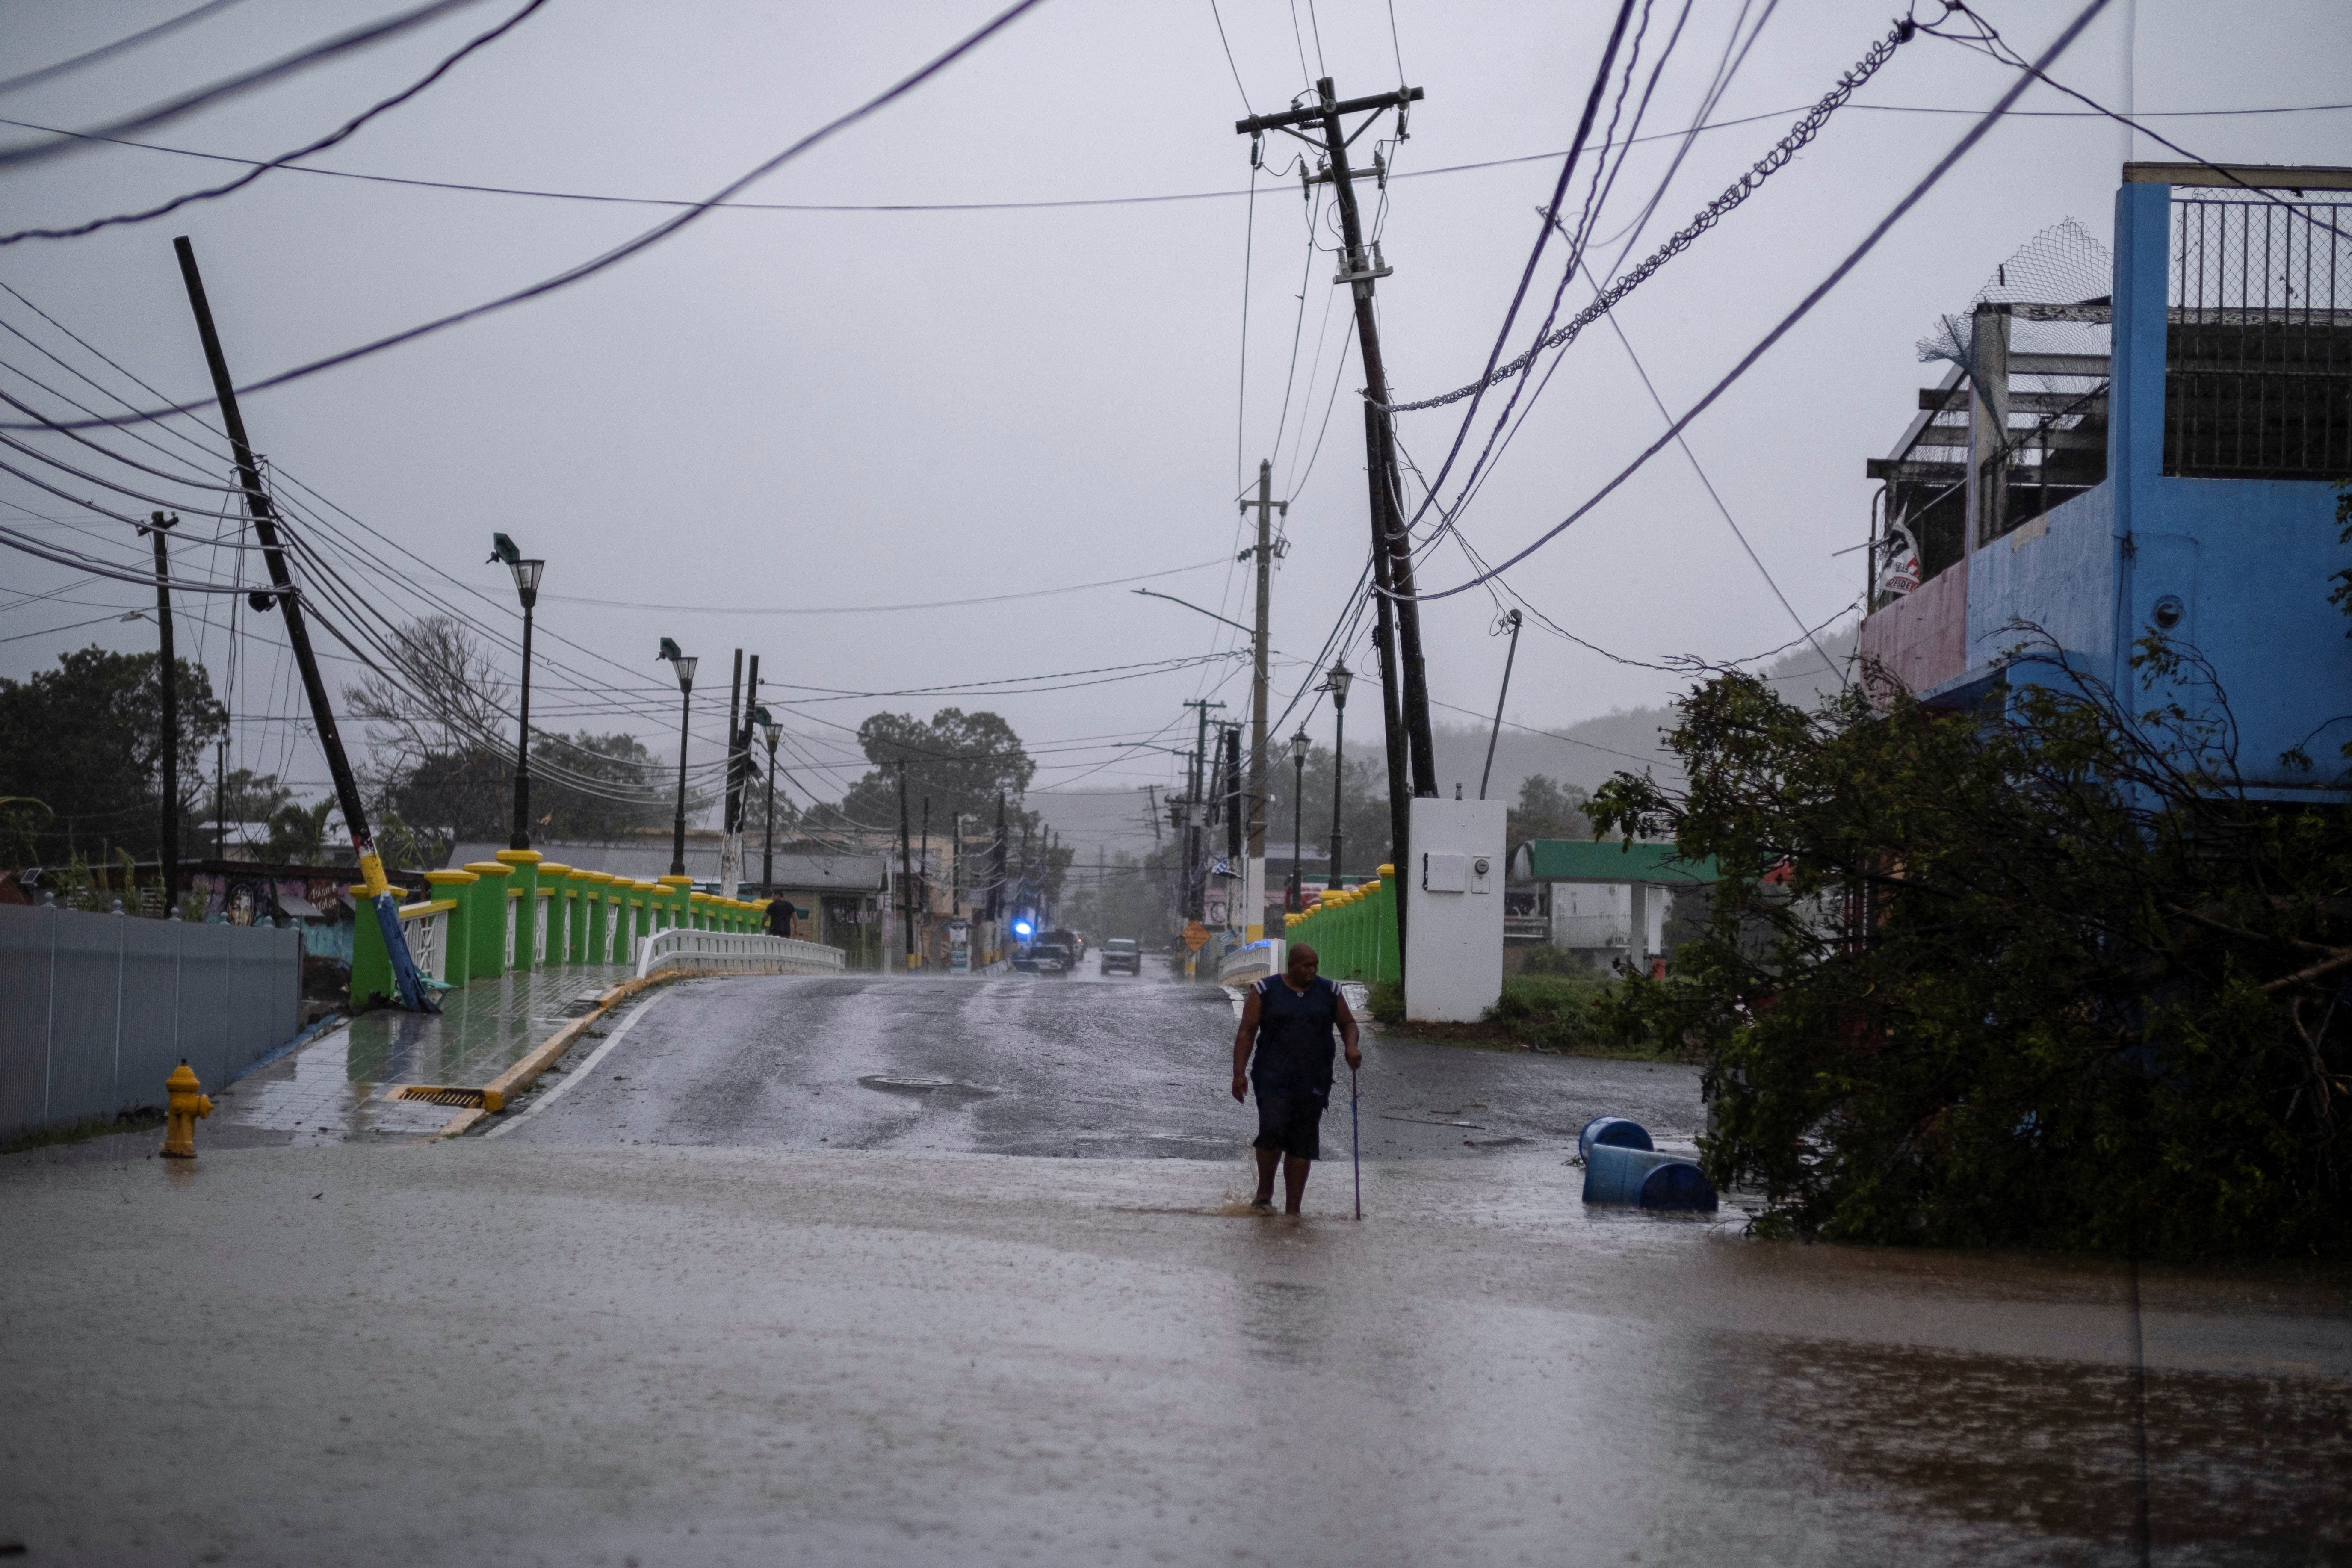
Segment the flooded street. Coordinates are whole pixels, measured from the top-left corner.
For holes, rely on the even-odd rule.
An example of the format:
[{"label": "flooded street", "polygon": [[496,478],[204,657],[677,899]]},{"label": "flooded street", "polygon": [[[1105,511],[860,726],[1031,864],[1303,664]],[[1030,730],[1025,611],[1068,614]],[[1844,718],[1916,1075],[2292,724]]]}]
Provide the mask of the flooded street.
[{"label": "flooded street", "polygon": [[677,985],[618,1016],[489,1136],[427,1145],[221,1149],[183,1172],[139,1157],[2,1164],[1,1538],[54,1562],[711,1563],[2352,1563],[2352,1324],[2345,1278],[2280,1270],[2143,1271],[2137,1375],[2131,1273],[2107,1261],[1811,1247],[1744,1239],[1738,1218],[1585,1209],[1570,1159],[1580,1121],[1605,1110],[1687,1136],[1699,1112],[1689,1070],[1367,1042],[1364,1224],[1347,1219],[1346,1104],[1336,1105],[1302,1221],[1238,1213],[1253,1117],[1223,1092],[1233,1013],[1214,992],[1144,981],[729,980]]}]

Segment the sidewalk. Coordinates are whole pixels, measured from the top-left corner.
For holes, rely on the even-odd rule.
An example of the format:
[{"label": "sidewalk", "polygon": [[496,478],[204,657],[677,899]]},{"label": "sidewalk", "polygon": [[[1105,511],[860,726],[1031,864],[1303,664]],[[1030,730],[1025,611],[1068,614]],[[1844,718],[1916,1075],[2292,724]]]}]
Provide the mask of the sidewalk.
[{"label": "sidewalk", "polygon": [[289,1134],[294,1147],[373,1139],[412,1140],[438,1131],[452,1117],[448,1106],[391,1099],[403,1085],[429,1084],[465,1088],[483,1087],[562,1027],[592,1009],[598,996],[633,973],[626,965],[571,965],[483,980],[443,994],[441,1016],[415,1015],[394,1008],[372,1009],[213,1093],[217,1105],[210,1125]]}]

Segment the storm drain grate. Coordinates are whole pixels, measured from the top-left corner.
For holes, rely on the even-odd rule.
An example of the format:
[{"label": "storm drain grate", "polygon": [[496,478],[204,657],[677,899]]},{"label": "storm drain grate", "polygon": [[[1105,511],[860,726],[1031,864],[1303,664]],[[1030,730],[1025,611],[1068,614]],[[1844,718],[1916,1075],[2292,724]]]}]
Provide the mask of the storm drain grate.
[{"label": "storm drain grate", "polygon": [[484,1109],[487,1103],[487,1093],[483,1089],[423,1085],[411,1085],[400,1089],[392,1098],[396,1100],[426,1102],[445,1107],[466,1109]]}]

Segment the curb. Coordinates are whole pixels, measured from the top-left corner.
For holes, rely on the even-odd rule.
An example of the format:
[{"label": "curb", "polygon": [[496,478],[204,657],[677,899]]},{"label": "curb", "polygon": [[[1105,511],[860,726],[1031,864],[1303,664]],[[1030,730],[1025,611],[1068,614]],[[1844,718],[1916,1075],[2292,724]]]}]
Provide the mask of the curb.
[{"label": "curb", "polygon": [[461,1136],[481,1122],[502,1111],[507,1102],[530,1086],[574,1046],[591,1026],[600,1021],[615,1006],[632,997],[674,980],[740,974],[740,971],[669,969],[648,976],[630,978],[598,996],[596,1009],[569,1022],[483,1088],[486,1107],[462,1110],[437,1131],[415,1142],[428,1143]]}]

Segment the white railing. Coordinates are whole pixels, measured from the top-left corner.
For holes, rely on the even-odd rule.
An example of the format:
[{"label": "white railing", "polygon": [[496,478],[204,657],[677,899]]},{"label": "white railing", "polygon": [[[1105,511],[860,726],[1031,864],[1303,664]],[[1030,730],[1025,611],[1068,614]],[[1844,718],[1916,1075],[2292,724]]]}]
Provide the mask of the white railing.
[{"label": "white railing", "polygon": [[831,973],[845,969],[844,950],[810,942],[760,934],[674,928],[654,933],[637,942],[636,974],[641,978],[666,969],[699,969],[756,973]]},{"label": "white railing", "polygon": [[1247,984],[1273,973],[1280,973],[1286,960],[1286,942],[1279,938],[1269,938],[1232,950],[1220,960],[1219,979],[1221,984]]},{"label": "white railing", "polygon": [[446,957],[443,941],[444,914],[453,905],[444,900],[406,906],[399,912],[411,959],[418,973],[436,982],[446,981]]}]

